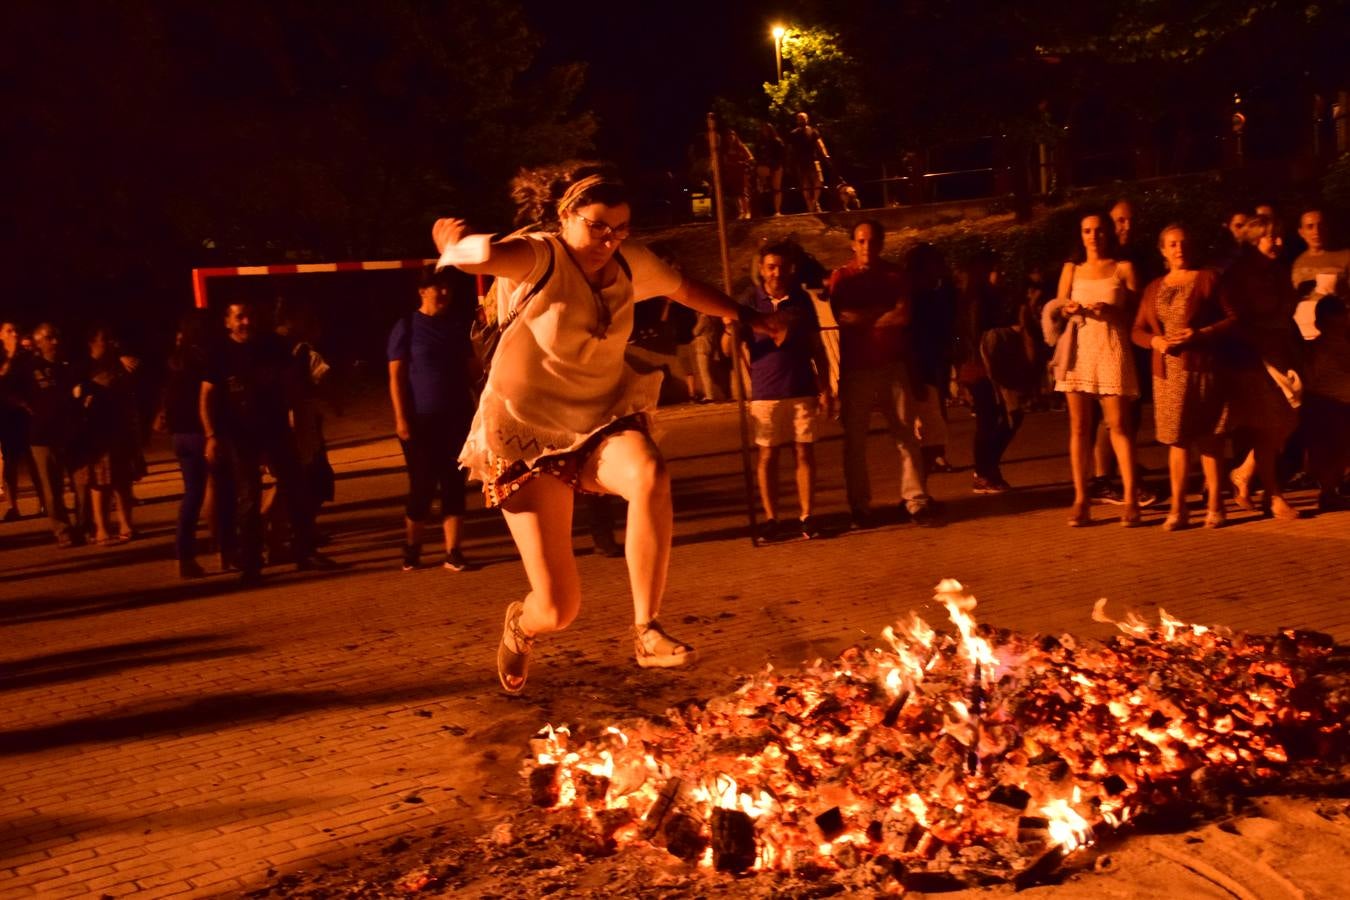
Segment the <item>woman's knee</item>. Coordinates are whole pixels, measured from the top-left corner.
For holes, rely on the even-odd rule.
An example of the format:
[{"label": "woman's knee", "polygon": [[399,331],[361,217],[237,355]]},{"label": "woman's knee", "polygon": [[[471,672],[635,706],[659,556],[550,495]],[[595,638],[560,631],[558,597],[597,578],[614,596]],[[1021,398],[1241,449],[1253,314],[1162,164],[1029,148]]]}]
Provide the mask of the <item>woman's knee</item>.
[{"label": "woman's knee", "polygon": [[626,466],[623,480],[629,490],[626,499],[662,497],[670,495],[670,474],[664,458],[653,448],[646,453],[629,460]]},{"label": "woman's knee", "polygon": [[538,628],[544,631],[556,631],[568,627],[576,618],[580,610],[581,598],[580,586],[576,583],[556,582],[534,589],[533,594],[536,601],[531,617]]}]

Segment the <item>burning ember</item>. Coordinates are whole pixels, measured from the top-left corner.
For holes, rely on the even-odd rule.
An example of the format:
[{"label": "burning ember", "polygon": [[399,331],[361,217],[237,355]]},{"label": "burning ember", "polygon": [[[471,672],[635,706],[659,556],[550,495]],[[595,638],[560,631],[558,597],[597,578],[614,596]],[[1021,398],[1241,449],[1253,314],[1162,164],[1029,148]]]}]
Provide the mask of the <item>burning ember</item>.
[{"label": "burning ember", "polygon": [[1335,647],[1328,637],[1300,631],[1255,638],[1182,622],[1160,611],[1159,626],[1132,615],[1115,622],[1098,602],[1093,619],[1115,624],[1123,634],[1103,643],[1021,635],[977,626],[972,616],[976,602],[957,581],[946,580],[936,589],[957,633],[939,633],[916,615],[883,630],[884,647],[849,649],[832,662],[817,661],[792,676],[768,667],[731,695],[670,711],[664,719],[609,727],[595,739],[576,743],[566,727],[546,727],[532,743],[534,758],[526,767],[534,803],[568,811],[613,848],[644,842],[698,866],[729,872],[846,873],[881,887],[930,889],[1011,881],[1023,887],[1048,877],[1072,854],[1133,820],[1211,795],[1260,785],[1284,777],[1291,758],[1325,759],[1344,744],[1344,704],[1336,712],[1308,687]]}]

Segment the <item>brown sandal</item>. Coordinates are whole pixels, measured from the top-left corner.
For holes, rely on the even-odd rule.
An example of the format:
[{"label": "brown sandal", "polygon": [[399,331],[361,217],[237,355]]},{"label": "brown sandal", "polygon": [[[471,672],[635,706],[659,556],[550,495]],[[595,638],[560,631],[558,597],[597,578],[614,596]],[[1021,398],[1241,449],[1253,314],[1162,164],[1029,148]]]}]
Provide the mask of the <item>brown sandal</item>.
[{"label": "brown sandal", "polygon": [[526,635],[519,626],[519,620],[523,610],[523,602],[514,600],[506,609],[504,628],[497,652],[497,664],[499,680],[503,689],[509,694],[518,694],[523,690],[528,672],[529,655],[534,643],[534,637]]},{"label": "brown sandal", "polygon": [[697,661],[699,655],[691,646],[670,637],[655,619],[644,625],[634,625],[635,659],[641,668],[671,668],[691,665]]},{"label": "brown sandal", "polygon": [[1091,524],[1091,515],[1089,503],[1076,503],[1071,507],[1067,523],[1071,527],[1083,527]]}]

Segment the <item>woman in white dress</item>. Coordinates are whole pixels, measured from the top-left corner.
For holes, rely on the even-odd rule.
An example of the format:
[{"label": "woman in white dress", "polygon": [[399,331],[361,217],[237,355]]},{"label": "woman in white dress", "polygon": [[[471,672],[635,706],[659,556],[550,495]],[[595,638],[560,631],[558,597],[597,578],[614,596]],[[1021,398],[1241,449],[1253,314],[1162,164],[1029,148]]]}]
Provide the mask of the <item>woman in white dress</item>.
[{"label": "woman in white dress", "polygon": [[1076,527],[1088,524],[1091,519],[1088,484],[1092,469],[1093,436],[1095,429],[1093,404],[1100,404],[1121,473],[1125,502],[1121,523],[1130,528],[1141,522],[1136,492],[1134,435],[1129,427],[1130,406],[1140,395],[1132,353],[1130,333],[1137,289],[1135,272],[1130,262],[1113,258],[1114,229],[1106,215],[1088,214],[1080,218],[1081,260],[1064,264],[1056,300],[1047,305],[1044,315],[1063,329],[1055,345],[1055,390],[1065,392],[1070,418],[1069,452],[1075,496],[1067,524]]},{"label": "woman in white dress", "polygon": [[[633,598],[635,657],[641,667],[679,667],[696,661],[694,648],[669,636],[656,619],[666,584],[673,525],[670,479],[660,452],[648,434],[648,412],[656,406],[661,374],[639,375],[624,364],[624,348],[632,327],[635,301],[662,295],[713,316],[742,319],[750,327],[770,334],[773,326],[712,288],[676,272],[640,244],[618,249],[629,235],[631,212],[626,188],[613,175],[595,167],[574,172],[556,204],[557,230],[492,241],[473,262],[456,263],[464,272],[496,276],[502,332],[460,463],[482,482],[488,506],[500,506],[525,567],[531,590],[523,600],[509,604],[498,652],[498,677],[506,692],[518,693],[525,684],[529,654],[536,636],[567,627],[580,611],[581,589],[572,547],[574,491],[619,495],[629,502],[625,553]],[[440,218],[432,229],[437,248],[468,246],[464,221]]]}]

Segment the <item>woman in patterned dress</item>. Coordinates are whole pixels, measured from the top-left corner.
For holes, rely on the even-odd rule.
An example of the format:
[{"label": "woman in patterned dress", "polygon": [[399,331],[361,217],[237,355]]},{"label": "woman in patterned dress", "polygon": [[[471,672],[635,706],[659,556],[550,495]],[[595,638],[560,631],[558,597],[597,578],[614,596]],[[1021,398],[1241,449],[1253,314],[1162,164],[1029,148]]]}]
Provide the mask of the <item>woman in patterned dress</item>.
[{"label": "woman in patterned dress", "polygon": [[[463,272],[496,276],[502,331],[460,463],[482,482],[488,506],[500,506],[526,570],[531,592],[508,606],[497,658],[500,683],[509,694],[523,690],[534,638],[567,627],[580,610],[581,588],[572,548],[573,493],[615,494],[629,501],[625,553],[633,598],[635,658],[641,667],[681,667],[697,660],[694,648],[669,636],[656,619],[665,589],[673,526],[670,478],[659,450],[648,434],[648,414],[657,404],[661,374],[639,375],[625,364],[624,353],[638,300],[662,295],[710,315],[737,319],[768,334],[781,329],[712,288],[675,271],[640,244],[619,248],[629,235],[631,212],[627,188],[608,171],[594,167],[575,169],[544,187],[555,229],[490,242],[479,259],[455,263]],[[442,253],[468,236],[462,219],[439,219],[432,235]],[[523,206],[530,201],[518,180],[516,194]]]},{"label": "woman in patterned dress", "polygon": [[1205,527],[1217,528],[1226,523],[1220,487],[1220,467],[1227,416],[1226,396],[1215,368],[1215,348],[1236,322],[1233,311],[1221,302],[1216,272],[1194,268],[1191,244],[1182,225],[1167,225],[1160,234],[1159,246],[1169,272],[1146,286],[1131,336],[1138,346],[1151,349],[1156,440],[1167,445],[1171,489],[1171,509],[1162,527],[1169,531],[1187,527],[1189,515],[1185,500],[1190,448],[1199,447],[1208,500]]},{"label": "woman in patterned dress", "polygon": [[1129,345],[1130,314],[1137,281],[1132,264],[1113,256],[1114,229],[1108,216],[1091,212],[1080,219],[1080,238],[1083,250],[1079,261],[1066,263],[1062,271],[1056,300],[1046,306],[1045,318],[1060,322],[1064,328],[1055,344],[1055,390],[1065,393],[1070,416],[1069,450],[1074,488],[1074,500],[1067,523],[1072,527],[1087,525],[1091,519],[1088,484],[1092,469],[1093,438],[1095,427],[1092,405],[1100,404],[1121,473],[1125,500],[1121,523],[1130,528],[1140,523],[1135,480],[1135,453],[1133,433],[1128,426],[1130,406],[1139,396],[1137,377]]}]

